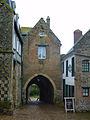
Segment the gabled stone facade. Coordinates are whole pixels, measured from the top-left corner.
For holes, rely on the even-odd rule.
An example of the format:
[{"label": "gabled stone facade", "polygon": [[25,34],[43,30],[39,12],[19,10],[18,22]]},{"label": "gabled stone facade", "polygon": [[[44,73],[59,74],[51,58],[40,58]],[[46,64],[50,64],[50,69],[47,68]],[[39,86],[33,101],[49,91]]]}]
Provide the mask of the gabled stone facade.
[{"label": "gabled stone facade", "polygon": [[[90,30],[86,33],[84,33],[86,34],[81,37],[83,38],[80,38],[80,39],[76,44],[74,47],[75,51],[75,65],[76,63],[75,68],[75,98],[76,98],[75,102],[76,106],[76,110],[82,111],[85,110],[90,110],[90,35]],[[89,70],[85,70],[84,72],[83,67],[83,61],[87,61],[88,62],[87,64],[89,65],[87,65],[89,68],[85,68]],[[84,91],[87,92],[89,92],[85,94],[85,95],[84,97]],[[86,95],[87,94],[89,95]]]},{"label": "gabled stone facade", "polygon": [[[26,91],[28,85],[33,83],[37,84],[40,88],[41,94],[41,100],[47,102],[51,103],[54,102],[60,102],[60,99],[62,102],[62,83],[61,79],[62,75],[61,72],[60,55],[60,49],[61,45],[60,41],[55,35],[52,31],[49,26],[50,26],[50,20],[48,24],[41,18],[37,24],[32,28],[28,34],[29,35],[24,36],[23,41],[24,42],[23,49],[23,82],[24,98],[26,95],[26,100],[27,98],[27,89]],[[39,53],[39,47],[44,47],[45,50],[46,48],[45,58],[40,58]],[[50,94],[50,90],[49,83],[52,88],[51,92]],[[35,79],[40,79],[40,85],[37,80]],[[51,96],[51,93],[53,97],[51,98],[48,97]],[[36,80],[35,82],[32,81]],[[23,35],[25,35],[24,33]],[[42,83],[42,87],[41,85]]]}]

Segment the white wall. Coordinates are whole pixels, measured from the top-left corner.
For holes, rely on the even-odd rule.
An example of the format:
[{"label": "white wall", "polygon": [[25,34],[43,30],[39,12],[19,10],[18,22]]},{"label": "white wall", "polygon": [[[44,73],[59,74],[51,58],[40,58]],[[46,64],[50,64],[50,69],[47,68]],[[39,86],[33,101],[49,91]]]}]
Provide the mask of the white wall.
[{"label": "white wall", "polygon": [[72,77],[72,70],[71,73],[69,70],[68,73],[68,77],[66,77],[66,62],[68,59],[68,66],[71,65],[72,67],[72,58],[75,56],[73,55],[64,60],[64,68],[63,79],[65,79],[65,84],[69,85],[73,85],[74,87],[74,77]]}]

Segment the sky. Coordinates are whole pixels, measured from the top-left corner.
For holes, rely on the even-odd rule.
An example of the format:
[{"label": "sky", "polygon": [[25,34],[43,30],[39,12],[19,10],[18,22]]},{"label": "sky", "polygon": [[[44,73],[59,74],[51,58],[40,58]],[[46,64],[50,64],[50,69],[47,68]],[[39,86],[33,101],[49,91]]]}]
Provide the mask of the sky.
[{"label": "sky", "polygon": [[16,11],[19,15],[19,22],[21,27],[34,27],[37,22],[38,22],[40,18],[44,18],[45,22],[48,15],[50,18],[50,27],[51,29],[59,39],[60,40],[62,45],[61,50],[61,54],[66,54],[73,45],[73,33],[76,29],[80,29],[84,35],[90,28],[90,0],[15,0],[16,4]]}]

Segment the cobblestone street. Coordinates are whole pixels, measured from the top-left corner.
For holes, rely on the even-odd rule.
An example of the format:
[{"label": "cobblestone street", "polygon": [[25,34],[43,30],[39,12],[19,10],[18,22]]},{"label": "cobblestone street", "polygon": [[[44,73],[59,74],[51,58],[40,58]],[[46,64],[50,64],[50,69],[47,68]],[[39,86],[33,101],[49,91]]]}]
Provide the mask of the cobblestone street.
[{"label": "cobblestone street", "polygon": [[73,112],[69,113],[65,113],[64,108],[57,105],[44,104],[44,103],[37,102],[34,102],[30,103],[26,105],[22,106],[24,107],[15,111],[13,116],[0,116],[0,120],[90,120],[90,113],[71,113]]}]

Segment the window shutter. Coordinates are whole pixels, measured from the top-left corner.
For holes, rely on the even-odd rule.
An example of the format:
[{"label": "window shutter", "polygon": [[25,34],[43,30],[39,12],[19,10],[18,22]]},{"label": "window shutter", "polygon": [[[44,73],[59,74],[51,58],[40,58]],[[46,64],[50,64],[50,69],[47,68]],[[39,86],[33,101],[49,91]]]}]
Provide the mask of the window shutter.
[{"label": "window shutter", "polygon": [[62,70],[64,74],[64,63],[63,61]]},{"label": "window shutter", "polygon": [[66,77],[68,77],[68,59],[66,62]]},{"label": "window shutter", "polygon": [[72,59],[72,76],[74,76],[74,56]]}]

